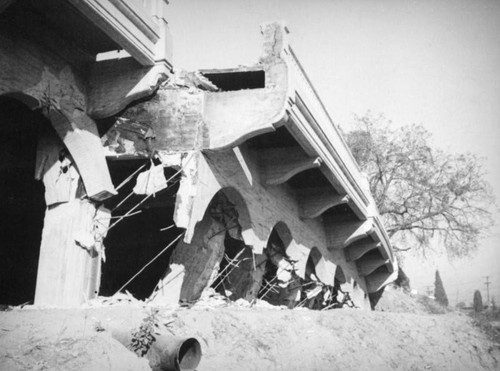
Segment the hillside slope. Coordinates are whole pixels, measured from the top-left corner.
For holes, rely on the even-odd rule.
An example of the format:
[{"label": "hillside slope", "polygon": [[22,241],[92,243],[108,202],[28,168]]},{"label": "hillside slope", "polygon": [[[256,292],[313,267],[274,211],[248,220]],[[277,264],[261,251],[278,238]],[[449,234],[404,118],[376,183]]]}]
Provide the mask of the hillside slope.
[{"label": "hillside slope", "polygon": [[[469,316],[457,313],[438,315],[368,311],[341,309],[320,312],[303,309],[277,309],[261,307],[198,305],[190,309],[160,309],[161,323],[172,321],[171,330],[178,335],[198,337],[204,353],[198,371],[221,370],[424,370],[500,370],[500,348],[472,325]],[[110,336],[109,331],[102,331],[112,324],[126,329],[136,327],[152,309],[138,304],[130,304],[69,310],[25,308],[0,313],[0,370],[149,370],[145,360],[138,358]]]}]

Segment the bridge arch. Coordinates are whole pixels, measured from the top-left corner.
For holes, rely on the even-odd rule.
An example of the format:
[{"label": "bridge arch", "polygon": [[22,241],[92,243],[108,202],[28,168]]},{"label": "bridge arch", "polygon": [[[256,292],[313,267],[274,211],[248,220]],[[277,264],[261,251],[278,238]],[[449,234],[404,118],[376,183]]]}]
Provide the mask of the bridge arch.
[{"label": "bridge arch", "polygon": [[210,282],[210,286],[217,292],[225,296],[231,300],[236,300],[242,298],[250,300],[256,296],[253,294],[254,286],[254,282],[255,256],[253,250],[245,240],[244,231],[252,231],[252,221],[245,201],[240,193],[234,187],[224,187],[215,194],[207,209],[215,219],[219,221],[224,228],[223,253],[214,272],[215,277],[211,277]]},{"label": "bridge arch", "polygon": [[326,261],[321,252],[316,246],[313,246],[310,251],[307,260],[305,268],[305,272],[304,279],[310,278],[311,274],[314,274],[318,280],[324,283],[329,284],[330,279],[328,270],[326,265]]},{"label": "bridge arch", "polygon": [[[189,243],[182,240],[178,242],[172,254],[167,272],[158,285],[159,289],[177,276],[178,287],[171,291],[155,292],[158,302],[192,302],[199,299],[203,291],[210,287],[232,299],[247,297],[249,291],[252,284],[253,264],[253,253],[251,248],[245,244],[241,231],[245,228],[251,228],[251,221],[247,206],[241,194],[234,188],[227,187],[221,189],[215,193],[207,205],[202,218],[195,226],[192,237]],[[236,257],[244,262],[236,267],[231,265]]]},{"label": "bridge arch", "polygon": [[265,300],[274,305],[285,305],[290,308],[294,307],[300,298],[300,293],[301,279],[297,273],[295,265],[297,263],[288,253],[289,248],[293,243],[293,237],[290,230],[286,224],[280,221],[275,224],[268,238],[266,247],[264,248],[263,253],[259,255],[256,276],[261,277],[259,281],[260,285],[258,296],[259,299]]},{"label": "bridge arch", "polygon": [[351,277],[347,277],[341,265],[337,265],[335,273],[333,287],[333,294],[338,305],[335,307],[341,308],[346,306],[349,307],[355,307],[362,302],[358,300],[357,292],[358,294],[359,288],[358,283]]},{"label": "bridge arch", "polygon": [[36,158],[38,136],[40,129],[51,126],[47,119],[39,112],[34,111],[28,103],[34,103],[35,99],[24,94],[5,94],[0,96],[0,213],[3,221],[0,225],[0,239],[1,243],[0,254],[0,304],[17,305],[34,301],[42,232],[45,209],[44,189],[43,184],[35,179],[35,175],[37,167]]},{"label": "bridge arch", "polygon": [[347,281],[345,274],[341,266],[339,264],[336,268],[335,272],[334,281],[334,286],[341,285],[345,284]]},{"label": "bridge arch", "polygon": [[[30,273],[23,278],[23,282],[37,282],[30,285],[30,300],[38,304],[65,305],[76,305],[97,295],[99,282],[98,273],[101,259],[96,254],[79,246],[75,239],[76,233],[91,233],[93,221],[98,206],[85,196],[101,200],[112,192],[112,186],[102,193],[102,184],[98,178],[101,173],[107,174],[107,171],[95,171],[93,156],[102,167],[98,168],[107,170],[104,156],[100,157],[100,143],[95,124],[80,110],[71,110],[63,113],[64,108],[46,105],[42,100],[18,91],[11,91],[0,96],[3,115],[1,127],[3,142],[0,159],[2,170],[16,168],[17,177],[26,177],[16,189],[21,190],[25,187],[35,187],[39,189],[24,197],[31,197],[32,208],[25,213],[18,203],[17,212],[25,215],[24,224],[41,226],[35,232],[23,231],[25,240],[29,235],[38,240],[32,243],[38,255],[31,258],[35,263],[27,264]],[[91,135],[68,138],[74,131],[73,121],[69,120],[69,111],[77,126],[83,125],[89,130]],[[12,174],[5,174],[2,188],[8,187],[6,183],[16,181]],[[58,103],[65,108],[74,108],[68,100],[63,99]],[[10,228],[8,238],[15,238],[16,228]],[[8,197],[10,190],[2,189],[0,197]],[[29,220],[33,215],[37,215],[37,221]],[[15,223],[15,218],[9,218],[11,223]],[[2,202],[6,208],[8,202]],[[92,146],[86,146],[91,142]]]},{"label": "bridge arch", "polygon": [[273,236],[273,232],[277,235],[273,238],[279,237],[286,251],[289,247],[293,240],[293,237],[291,232],[289,228],[286,223],[282,221],[278,221],[274,226],[267,240],[270,241]]},{"label": "bridge arch", "polygon": [[252,223],[250,214],[246,203],[244,199],[237,189],[232,187],[224,187],[217,192],[212,198],[205,212],[210,209],[210,212],[215,216],[219,216],[221,223],[225,224],[228,228],[228,232],[235,238],[243,241],[243,231],[252,229]]},{"label": "bridge arch", "polygon": [[25,93],[21,92],[11,91],[13,92],[8,92],[0,95],[0,98],[8,98],[16,100],[21,103],[25,105],[28,109],[33,110],[43,107],[39,99]]}]

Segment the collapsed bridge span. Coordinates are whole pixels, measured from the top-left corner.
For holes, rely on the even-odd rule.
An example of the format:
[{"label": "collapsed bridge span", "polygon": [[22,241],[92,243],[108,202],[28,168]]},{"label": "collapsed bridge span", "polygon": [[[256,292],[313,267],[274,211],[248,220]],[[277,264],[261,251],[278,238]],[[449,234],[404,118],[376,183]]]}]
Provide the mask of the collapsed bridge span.
[{"label": "collapsed bridge span", "polygon": [[[366,181],[288,43],[288,29],[278,22],[262,25],[264,51],[257,65],[232,69],[172,73],[170,62],[170,39],[163,12],[164,3],[132,13],[124,11],[115,0],[100,9],[91,1],[71,1],[62,5],[65,15],[86,28],[88,36],[76,53],[54,52],[51,42],[32,34],[18,34],[14,31],[33,14],[44,13],[49,23],[58,17],[35,1],[11,2],[0,10],[5,30],[0,41],[6,66],[22,57],[24,61],[10,71],[16,77],[36,66],[38,72],[10,80],[2,76],[2,130],[11,136],[13,110],[34,129],[32,141],[38,143],[30,166],[45,186],[45,196],[36,196],[40,218],[36,232],[41,236],[22,243],[39,252],[31,270],[37,272],[36,289],[16,298],[3,286],[2,300],[11,305],[34,299],[35,304],[77,306],[99,294],[109,296],[125,288],[136,297],[160,304],[196,302],[208,288],[230,299],[263,300],[288,307],[333,308],[347,304],[368,309],[370,297],[395,278],[397,267],[392,249]],[[95,54],[121,48],[130,54],[127,58],[94,61]],[[60,32],[45,31],[54,37],[74,38],[67,48],[79,42],[75,35],[63,32],[69,23],[57,23]],[[134,32],[144,40],[131,36],[122,28],[129,24],[140,25]],[[7,154],[2,154],[2,170],[7,174],[12,163]],[[1,184],[4,198],[12,185]],[[12,259],[17,252],[11,247],[6,253]],[[24,46],[24,52],[13,47],[15,41]],[[107,11],[120,15],[111,20]]]},{"label": "collapsed bridge span", "polygon": [[[156,302],[195,301],[209,286],[225,287],[228,297],[252,299],[273,297],[272,302],[293,307],[304,300],[307,261],[314,247],[322,259],[321,276],[314,279],[328,286],[334,286],[335,269],[340,266],[346,278],[342,284],[345,290],[351,292],[359,306],[367,306],[367,294],[376,292],[394,277],[396,268],[390,245],[364,178],[287,42],[287,30],[279,23],[263,25],[265,51],[258,64],[251,67],[178,74],[162,85],[151,99],[137,104],[124,111],[102,139],[111,161],[126,161],[147,154],[147,144],[141,135],[130,135],[131,128],[143,125],[142,131],[153,133],[155,150],[164,165],[183,169],[176,197],[173,219],[177,228],[185,228],[185,235],[173,252],[169,263],[181,268],[170,270],[161,282],[182,281],[163,288],[154,294]],[[223,281],[216,275],[240,252],[237,263]],[[280,260],[269,256],[275,238],[281,246]],[[262,289],[269,281],[269,277],[275,277],[272,289],[264,296]],[[278,274],[268,272],[274,266]]]}]

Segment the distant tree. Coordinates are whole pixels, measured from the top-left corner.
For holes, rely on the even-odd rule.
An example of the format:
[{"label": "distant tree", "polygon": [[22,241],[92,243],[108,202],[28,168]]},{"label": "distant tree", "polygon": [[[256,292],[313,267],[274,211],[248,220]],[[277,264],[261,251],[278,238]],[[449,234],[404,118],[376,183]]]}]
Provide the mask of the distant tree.
[{"label": "distant tree", "polygon": [[483,305],[482,298],[481,294],[479,290],[477,290],[474,292],[473,301],[473,305],[475,312],[481,312],[483,309]]},{"label": "distant tree", "polygon": [[399,267],[398,271],[398,275],[394,283],[397,287],[399,287],[408,292],[412,291],[411,290],[410,284],[410,280],[406,273],[404,271],[402,267]]},{"label": "distant tree", "polygon": [[[410,125],[393,128],[389,120],[369,114],[363,117],[358,117],[355,130],[345,133],[346,141],[362,171],[367,174],[370,188],[396,251],[404,251],[414,248],[420,249],[424,256],[432,237],[441,237],[446,250],[451,257],[466,256],[477,248],[479,238],[492,224],[491,212],[487,208],[494,202],[491,189],[485,178],[481,159],[472,154],[451,154],[432,147],[429,142],[430,134],[422,125]],[[404,243],[404,247],[395,245],[397,241]]]},{"label": "distant tree", "polygon": [[448,300],[442,281],[438,270],[436,270],[435,276],[435,280],[434,295],[436,302],[444,306],[448,306]]}]

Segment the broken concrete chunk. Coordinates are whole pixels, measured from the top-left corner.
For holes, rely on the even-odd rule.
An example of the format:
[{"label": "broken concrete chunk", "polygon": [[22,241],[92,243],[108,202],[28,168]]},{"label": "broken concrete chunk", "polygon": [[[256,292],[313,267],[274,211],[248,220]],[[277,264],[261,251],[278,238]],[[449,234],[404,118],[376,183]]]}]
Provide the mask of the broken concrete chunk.
[{"label": "broken concrete chunk", "polygon": [[138,174],[136,185],[132,191],[137,194],[147,195],[154,194],[166,188],[167,186],[167,181],[164,175],[163,166],[161,165],[156,165],[145,171]]},{"label": "broken concrete chunk", "polygon": [[292,278],[291,271],[285,270],[287,269],[282,269],[281,265],[277,274],[277,276],[278,280],[282,282],[288,283],[291,279]]},{"label": "broken concrete chunk", "polygon": [[180,264],[170,264],[168,271],[165,277],[160,280],[155,290],[151,296],[151,302],[155,305],[175,305],[179,304],[182,285],[184,279],[185,271],[185,267]]},{"label": "broken concrete chunk", "polygon": [[100,256],[102,261],[106,263],[105,247],[103,243],[104,239],[107,234],[111,219],[111,211],[103,206],[101,205],[97,210],[94,218],[93,225],[93,231],[95,242],[94,249]]},{"label": "broken concrete chunk", "polygon": [[76,244],[81,247],[85,249],[89,252],[93,250],[95,242],[94,236],[90,233],[89,232],[79,231],[74,236]]},{"label": "broken concrete chunk", "polygon": [[165,151],[157,151],[156,153],[156,157],[160,160],[164,167],[171,167],[177,170],[181,169],[182,161],[182,153],[169,153]]},{"label": "broken concrete chunk", "polygon": [[310,299],[316,296],[322,292],[323,288],[322,286],[316,286],[315,288],[311,290],[306,293],[307,297],[307,299]]}]

